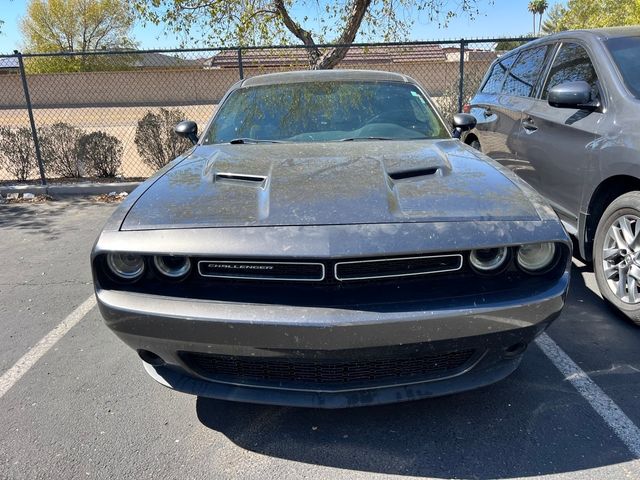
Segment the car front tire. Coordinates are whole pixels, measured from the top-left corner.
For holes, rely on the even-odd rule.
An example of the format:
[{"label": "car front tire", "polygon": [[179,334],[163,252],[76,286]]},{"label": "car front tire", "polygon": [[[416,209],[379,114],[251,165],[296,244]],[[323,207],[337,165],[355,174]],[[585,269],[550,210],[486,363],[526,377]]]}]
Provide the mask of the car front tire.
[{"label": "car front tire", "polygon": [[640,192],[635,191],[622,195],[612,202],[604,212],[599,222],[596,232],[594,246],[594,272],[599,289],[604,299],[623,313],[636,324],[640,326]]}]

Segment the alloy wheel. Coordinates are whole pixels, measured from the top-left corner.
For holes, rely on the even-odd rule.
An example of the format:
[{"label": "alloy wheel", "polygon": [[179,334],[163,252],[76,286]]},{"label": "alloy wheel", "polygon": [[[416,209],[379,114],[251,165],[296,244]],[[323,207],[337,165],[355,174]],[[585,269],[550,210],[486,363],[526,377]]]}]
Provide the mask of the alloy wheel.
[{"label": "alloy wheel", "polygon": [[617,218],[609,228],[604,240],[602,261],[604,275],[609,287],[616,297],[622,301],[631,304],[640,303],[640,218],[634,215],[624,215]]}]

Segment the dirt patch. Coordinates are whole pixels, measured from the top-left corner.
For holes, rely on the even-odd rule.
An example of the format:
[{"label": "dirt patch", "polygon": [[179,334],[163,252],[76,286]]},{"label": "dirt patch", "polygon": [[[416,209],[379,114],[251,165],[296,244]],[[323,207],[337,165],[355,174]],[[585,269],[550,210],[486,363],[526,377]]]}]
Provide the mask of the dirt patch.
[{"label": "dirt patch", "polygon": [[93,201],[97,202],[108,203],[119,203],[128,197],[128,192],[118,192],[120,193],[112,192],[109,193],[100,195],[92,197]]}]

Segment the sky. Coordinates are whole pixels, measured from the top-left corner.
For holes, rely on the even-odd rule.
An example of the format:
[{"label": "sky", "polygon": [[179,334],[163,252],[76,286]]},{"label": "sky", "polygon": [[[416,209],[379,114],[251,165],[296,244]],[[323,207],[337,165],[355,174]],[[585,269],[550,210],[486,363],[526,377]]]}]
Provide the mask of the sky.
[{"label": "sky", "polygon": [[[411,40],[434,40],[465,38],[489,38],[526,35],[532,31],[532,17],[526,8],[530,0],[496,0],[492,3],[488,0],[479,0],[480,15],[473,20],[464,17],[456,18],[450,22],[447,28],[439,28],[437,24],[430,24],[426,22],[419,23],[414,26],[411,33]],[[22,48],[21,36],[19,26],[20,19],[25,13],[27,0],[0,0],[0,20],[4,21],[0,38],[0,53],[9,53],[14,50]],[[133,29],[133,34],[141,49],[167,48],[179,48],[179,40],[173,35],[167,35],[162,27],[138,22]],[[550,7],[555,2],[549,1]]]}]

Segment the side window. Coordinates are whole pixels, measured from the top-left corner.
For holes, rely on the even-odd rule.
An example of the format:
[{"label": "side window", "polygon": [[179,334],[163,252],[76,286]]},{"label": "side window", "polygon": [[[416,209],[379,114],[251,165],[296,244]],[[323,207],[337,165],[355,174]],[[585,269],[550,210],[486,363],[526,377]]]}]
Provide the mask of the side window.
[{"label": "side window", "polygon": [[510,56],[499,59],[493,66],[487,80],[482,88],[482,93],[487,93],[492,94],[499,93],[505,76],[507,72],[515,60],[516,56],[511,54]]},{"label": "side window", "polygon": [[596,97],[597,95],[597,78],[595,70],[591,61],[585,49],[581,46],[577,44],[568,43],[561,45],[560,49],[549,72],[548,79],[542,93],[542,98],[547,99],[549,89],[559,84],[574,81],[584,81],[590,84]]},{"label": "side window", "polygon": [[527,97],[532,94],[539,76],[543,68],[549,45],[542,46],[528,49],[521,52],[517,60],[511,69],[506,79],[501,92],[508,95]]}]

